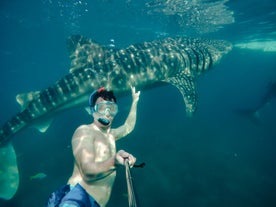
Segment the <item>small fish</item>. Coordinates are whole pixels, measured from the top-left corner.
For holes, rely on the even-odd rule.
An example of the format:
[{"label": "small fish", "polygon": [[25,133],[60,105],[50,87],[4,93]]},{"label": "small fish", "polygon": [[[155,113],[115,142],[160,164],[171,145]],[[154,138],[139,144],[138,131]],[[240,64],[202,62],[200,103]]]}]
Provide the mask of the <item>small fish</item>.
[{"label": "small fish", "polygon": [[39,179],[39,180],[44,179],[47,175],[44,173],[38,173],[32,176],[30,176],[30,180]]}]

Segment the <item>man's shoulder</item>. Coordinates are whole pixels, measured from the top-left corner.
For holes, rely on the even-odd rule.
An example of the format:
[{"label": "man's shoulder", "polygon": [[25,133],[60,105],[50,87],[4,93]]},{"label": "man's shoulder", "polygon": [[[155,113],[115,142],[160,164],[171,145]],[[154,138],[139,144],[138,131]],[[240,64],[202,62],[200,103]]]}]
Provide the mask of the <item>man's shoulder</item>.
[{"label": "man's shoulder", "polygon": [[91,126],[86,124],[84,124],[79,126],[78,126],[76,130],[76,131],[81,130],[87,130],[91,129]]},{"label": "man's shoulder", "polygon": [[93,131],[92,127],[89,125],[81,125],[78,127],[77,128],[74,133],[73,138],[74,139],[78,137],[83,137],[81,136],[87,135],[91,133],[91,131]]}]

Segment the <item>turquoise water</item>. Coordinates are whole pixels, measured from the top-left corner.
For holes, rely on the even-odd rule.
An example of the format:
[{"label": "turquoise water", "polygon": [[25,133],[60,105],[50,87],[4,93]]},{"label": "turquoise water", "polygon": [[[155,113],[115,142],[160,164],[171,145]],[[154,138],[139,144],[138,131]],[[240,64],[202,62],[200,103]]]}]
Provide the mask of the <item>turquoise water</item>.
[{"label": "turquoise water", "polygon": [[[227,207],[269,207],[275,206],[276,186],[276,131],[275,127],[276,103],[274,98],[260,113],[261,122],[257,125],[245,117],[239,116],[235,111],[241,108],[250,108],[256,106],[266,92],[268,84],[276,81],[276,4],[275,0],[213,1],[157,0],[153,1],[139,0],[20,0],[3,0],[0,4],[0,24],[1,28],[0,53],[1,63],[0,88],[1,100],[0,123],[2,124],[21,109],[14,99],[17,94],[44,89],[68,73],[70,62],[65,43],[67,37],[72,34],[80,34],[93,39],[103,45],[115,44],[118,49],[134,43],[172,36],[183,36],[202,37],[229,40],[235,45],[233,51],[222,60],[220,64],[198,79],[199,104],[197,112],[193,118],[186,117],[184,104],[181,95],[175,87],[169,85],[142,91],[138,109],[139,113],[136,127],[133,133],[118,143],[118,149],[125,149],[137,156],[139,162],[146,162],[145,168],[133,170],[134,181],[140,206],[147,207],[163,206],[208,207],[220,206]],[[0,200],[0,206],[24,207],[29,206],[42,206],[51,192],[66,182],[72,171],[73,159],[70,146],[70,140],[73,132],[78,125],[92,121],[83,109],[73,109],[57,116],[47,133],[42,134],[31,128],[18,133],[13,139],[13,144],[17,153],[17,157],[20,174],[20,185],[15,197],[8,201]],[[119,171],[108,207],[127,206],[126,189],[123,167]],[[131,102],[130,96],[119,98],[120,113],[115,121],[115,125],[122,124]],[[48,175],[42,179],[29,179],[38,172]]]}]

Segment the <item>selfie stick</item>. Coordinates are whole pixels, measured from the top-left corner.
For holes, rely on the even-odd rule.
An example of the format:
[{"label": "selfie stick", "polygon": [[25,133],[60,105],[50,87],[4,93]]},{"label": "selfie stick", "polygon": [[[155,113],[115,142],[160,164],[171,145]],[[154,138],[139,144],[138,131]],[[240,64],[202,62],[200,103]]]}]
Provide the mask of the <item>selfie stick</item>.
[{"label": "selfie stick", "polygon": [[135,199],[135,194],[132,181],[132,176],[130,171],[130,167],[129,164],[128,159],[125,159],[125,164],[126,174],[126,178],[128,193],[128,199],[129,207],[137,207],[136,198]]}]

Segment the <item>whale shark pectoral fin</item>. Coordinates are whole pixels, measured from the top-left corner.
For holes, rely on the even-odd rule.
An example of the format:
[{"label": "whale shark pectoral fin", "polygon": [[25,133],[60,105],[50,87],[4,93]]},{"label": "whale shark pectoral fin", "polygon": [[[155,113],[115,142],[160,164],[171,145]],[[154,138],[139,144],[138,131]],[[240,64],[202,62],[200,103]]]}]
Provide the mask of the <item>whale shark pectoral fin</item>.
[{"label": "whale shark pectoral fin", "polygon": [[11,143],[9,143],[5,145],[0,147],[0,198],[7,200],[11,199],[15,194],[18,188],[19,184],[19,174],[17,165],[16,154],[14,149]]},{"label": "whale shark pectoral fin", "polygon": [[52,123],[53,119],[51,119],[40,123],[36,123],[35,125],[32,126],[42,133],[45,133],[48,129]]},{"label": "whale shark pectoral fin", "polygon": [[177,87],[178,89],[181,93],[183,97],[186,108],[186,112],[187,116],[193,116],[197,108],[197,94],[196,89],[195,82],[194,78],[186,74],[182,73],[179,73],[181,74],[177,74],[175,77],[171,77],[166,80],[165,81]]},{"label": "whale shark pectoral fin", "polygon": [[37,98],[39,93],[41,92],[39,91],[34,91],[36,92],[31,92],[27,93],[19,94],[16,96],[16,100],[20,105],[22,110],[26,108],[29,103],[30,102],[36,98]]},{"label": "whale shark pectoral fin", "polygon": [[85,107],[85,111],[90,115],[92,115],[91,108],[92,107],[87,106],[89,107]]}]

